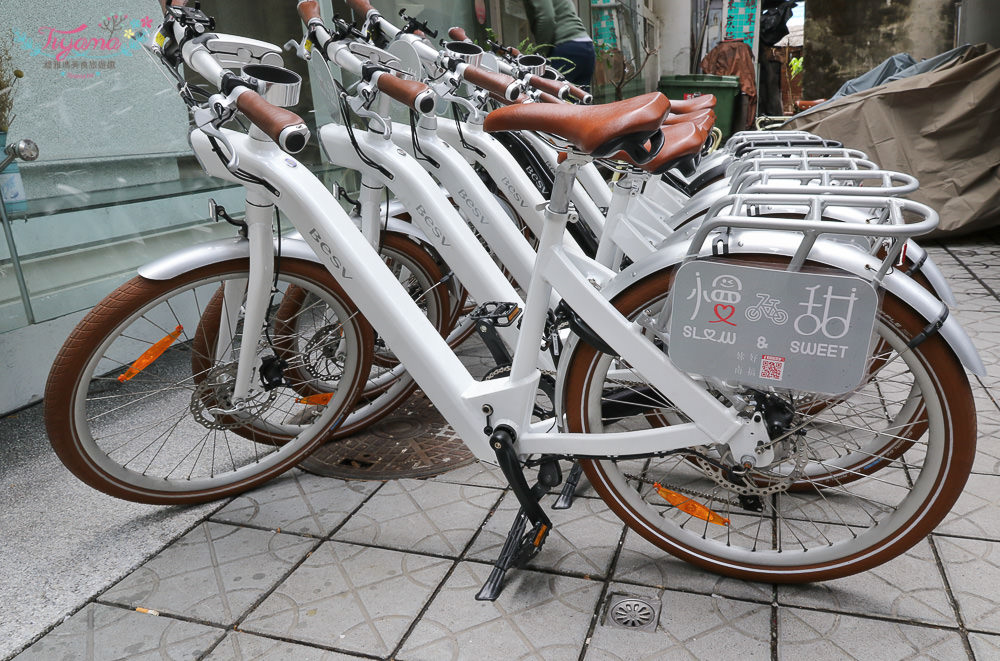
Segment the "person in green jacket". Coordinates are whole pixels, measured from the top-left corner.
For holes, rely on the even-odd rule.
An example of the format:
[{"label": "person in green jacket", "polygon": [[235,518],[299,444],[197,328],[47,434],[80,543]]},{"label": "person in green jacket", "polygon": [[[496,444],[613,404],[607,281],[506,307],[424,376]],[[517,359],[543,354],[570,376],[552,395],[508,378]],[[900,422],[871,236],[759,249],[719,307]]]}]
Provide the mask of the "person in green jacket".
[{"label": "person in green jacket", "polygon": [[573,0],[524,0],[525,7],[536,44],[552,44],[548,55],[554,67],[561,71],[570,83],[583,87],[590,86],[593,77],[596,60],[594,45],[583,22],[577,14]]}]

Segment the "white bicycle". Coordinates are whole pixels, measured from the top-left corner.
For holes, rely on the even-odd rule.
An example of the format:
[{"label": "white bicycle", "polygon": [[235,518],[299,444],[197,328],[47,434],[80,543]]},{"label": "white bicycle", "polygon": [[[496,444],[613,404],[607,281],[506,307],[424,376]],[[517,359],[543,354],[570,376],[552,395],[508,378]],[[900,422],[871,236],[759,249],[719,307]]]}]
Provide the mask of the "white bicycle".
[{"label": "white bicycle", "polygon": [[[523,308],[509,309],[503,318],[520,326],[509,376],[476,382],[325,186],[289,154],[304,146],[307,133],[299,117],[260,98],[284,99],[296,76],[273,65],[274,47],[213,32],[213,21],[196,9],[171,7],[152,48],[174,75],[183,61],[220,91],[203,104],[194,103],[190,85],[179,86],[194,110],[193,150],[207,173],[247,187],[246,239],[225,250],[193,251],[156,265],[108,297],[82,321],[56,359],[46,392],[48,431],[57,454],[80,479],[108,493],[145,502],[192,502],[234,494],[271,477],[306,455],[345,414],[367,375],[372,325],[477,458],[500,465],[523,509],[482,598],[495,598],[506,569],[537,554],[552,523],[539,505],[540,493],[559,482],[558,458],[579,458],[600,496],[628,525],[661,548],[717,572],[754,580],[800,582],[841,577],[874,567],[911,548],[945,516],[964,486],[974,455],[976,428],[972,393],[954,342],[956,322],[938,316],[939,302],[891,268],[907,238],[935,227],[938,216],[922,205],[897,199],[891,209],[923,217],[918,223],[873,225],[750,217],[741,205],[704,223],[686,244],[684,264],[658,254],[641,259],[597,289],[580,272],[563,247],[571,184],[581,163],[625,149],[639,163],[651,157],[645,146],[667,113],[667,101],[656,94],[605,106],[577,107],[531,104],[492,111],[484,130],[533,130],[562,136],[567,156],[559,166]],[[689,312],[671,284],[712,268],[743,274],[748,259],[777,284],[836,277],[879,298],[857,322],[873,329],[861,344],[844,345],[861,369],[855,386],[831,395],[804,388],[746,385],[746,379],[699,376],[679,367],[681,335],[670,326]],[[559,349],[555,420],[532,421],[540,374],[536,365],[542,344]],[[339,386],[324,406],[306,401],[285,376],[291,358]],[[367,81],[412,108],[426,87],[371,66]],[[561,346],[545,327],[553,290],[576,313],[579,331]],[[224,303],[205,356],[191,360],[204,302],[221,291]],[[293,336],[273,321],[289,284],[310,293]],[[300,232],[305,242],[280,252],[273,233],[274,207]],[[328,50],[315,1],[298,4],[321,50]],[[861,236],[882,238],[887,253],[882,259],[837,239]],[[254,125],[247,134],[221,127],[239,111]],[[876,473],[848,480],[860,459],[885,465]],[[537,484],[529,485],[523,466],[538,467]],[[732,312],[715,304],[719,321],[731,323]],[[876,347],[877,380],[869,372],[871,347]],[[768,379],[780,375],[781,365],[768,365]],[[240,76],[223,67],[244,65]]]}]

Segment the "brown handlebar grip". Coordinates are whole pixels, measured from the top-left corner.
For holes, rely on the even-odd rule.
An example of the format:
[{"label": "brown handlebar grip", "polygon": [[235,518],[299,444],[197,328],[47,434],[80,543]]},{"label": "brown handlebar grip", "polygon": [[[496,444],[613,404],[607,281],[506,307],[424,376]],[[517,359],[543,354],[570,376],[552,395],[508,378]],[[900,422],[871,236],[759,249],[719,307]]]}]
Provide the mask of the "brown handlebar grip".
[{"label": "brown handlebar grip", "polygon": [[448,33],[449,38],[455,41],[469,41],[468,35],[464,29],[456,26],[449,28]]},{"label": "brown handlebar grip", "polygon": [[537,101],[543,103],[560,104],[564,104],[564,101],[551,94],[544,92],[540,92],[537,97]]},{"label": "brown handlebar grip", "polygon": [[250,89],[241,93],[236,100],[237,108],[256,126],[271,138],[283,150],[289,153],[296,153],[302,150],[308,141],[309,133],[303,120],[296,114],[286,109],[274,105],[268,102],[255,92]]},{"label": "brown handlebar grip", "polygon": [[384,71],[376,80],[376,87],[385,94],[416,111],[426,114],[433,112],[436,102],[433,93],[427,85],[422,82],[414,80],[405,80]]},{"label": "brown handlebar grip", "polygon": [[532,75],[528,80],[529,85],[543,92],[545,92],[562,99],[564,96],[569,85],[564,82]]},{"label": "brown handlebar grip", "polygon": [[300,18],[307,26],[312,19],[321,19],[319,6],[317,0],[303,0],[298,3],[297,8]]},{"label": "brown handlebar grip", "polygon": [[584,105],[588,105],[592,104],[593,100],[592,94],[575,85],[569,84],[568,89],[568,94]]},{"label": "brown handlebar grip", "polygon": [[522,91],[520,83],[509,75],[490,71],[473,65],[467,65],[462,75],[465,80],[474,85],[491,92],[503,98],[507,101],[513,101],[519,97]]},{"label": "brown handlebar grip", "polygon": [[368,0],[346,0],[347,5],[352,9],[358,12],[364,16],[366,16],[373,8]]}]

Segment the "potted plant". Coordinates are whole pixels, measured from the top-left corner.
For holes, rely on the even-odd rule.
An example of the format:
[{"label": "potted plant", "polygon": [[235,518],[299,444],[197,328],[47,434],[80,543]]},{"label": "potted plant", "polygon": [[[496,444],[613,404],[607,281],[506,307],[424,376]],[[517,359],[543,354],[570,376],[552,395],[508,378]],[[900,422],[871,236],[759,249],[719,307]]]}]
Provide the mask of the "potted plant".
[{"label": "potted plant", "polygon": [[[7,144],[7,134],[16,117],[14,106],[18,87],[24,75],[22,71],[14,67],[12,50],[13,44],[13,32],[9,31],[0,40],[0,149],[5,149]],[[26,197],[17,164],[15,159],[0,175],[0,196],[9,212],[24,211],[26,207]]]}]

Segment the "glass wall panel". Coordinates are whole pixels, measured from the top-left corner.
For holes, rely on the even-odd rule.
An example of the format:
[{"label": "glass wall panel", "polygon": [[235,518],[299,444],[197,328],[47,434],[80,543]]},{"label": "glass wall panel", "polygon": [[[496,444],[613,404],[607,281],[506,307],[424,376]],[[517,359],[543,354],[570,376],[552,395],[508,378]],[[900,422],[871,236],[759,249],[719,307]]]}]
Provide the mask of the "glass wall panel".
[{"label": "glass wall panel", "polygon": [[[30,138],[39,144],[40,157],[35,163],[19,163],[28,204],[13,210],[11,228],[37,322],[90,307],[134,273],[139,265],[191,244],[234,235],[234,227],[209,221],[207,200],[212,197],[239,218],[243,209],[242,189],[205,176],[192,156],[187,140],[189,113],[175,90],[175,84],[133,38],[160,24],[161,10],[157,0],[100,0],[86,3],[57,0],[2,0],[1,37],[10,39],[10,61],[0,65],[25,72],[13,95],[16,118],[10,128],[8,141]],[[217,19],[217,30],[280,44],[301,37],[302,29],[293,4],[261,0],[226,2],[203,1],[202,8]],[[0,332],[27,323],[6,241],[0,238]],[[307,64],[286,53],[286,65],[303,75],[302,103],[296,110],[315,128]],[[332,175],[322,164],[314,141],[301,159],[328,178]]]},{"label": "glass wall panel", "polygon": [[26,325],[28,321],[25,307],[23,303],[18,282],[18,277],[5,234],[0,234],[0,333]]}]

